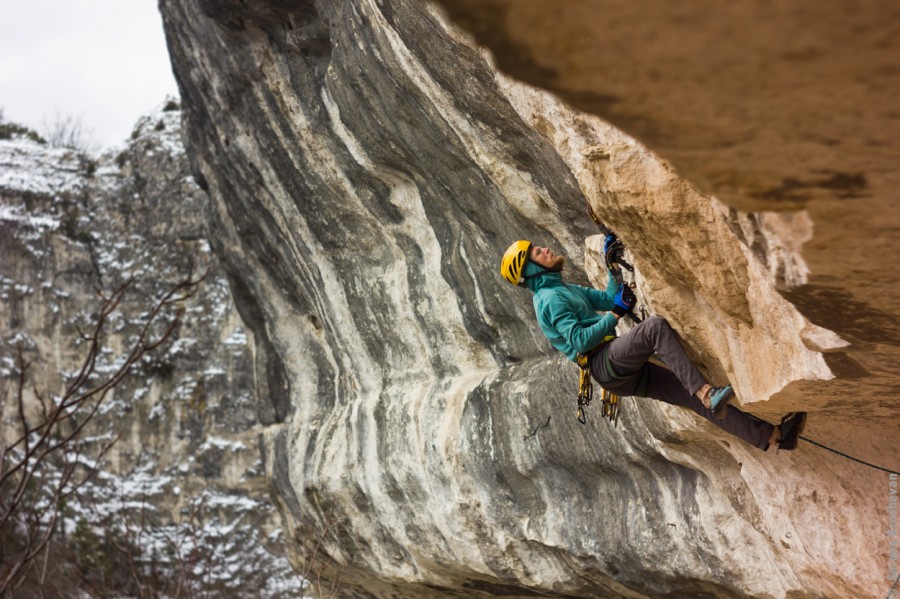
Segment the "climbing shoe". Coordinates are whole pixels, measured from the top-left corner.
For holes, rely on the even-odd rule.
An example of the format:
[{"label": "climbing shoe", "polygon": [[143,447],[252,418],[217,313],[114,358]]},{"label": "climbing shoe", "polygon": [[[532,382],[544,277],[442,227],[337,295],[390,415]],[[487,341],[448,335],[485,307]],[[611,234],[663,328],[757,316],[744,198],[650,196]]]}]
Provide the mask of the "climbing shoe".
[{"label": "climbing shoe", "polygon": [[807,416],[806,412],[788,413],[782,420],[780,426],[780,438],[777,444],[778,450],[793,450],[797,447],[799,438],[805,426]]},{"label": "climbing shoe", "polygon": [[707,396],[709,404],[709,409],[717,416],[723,416],[726,410],[726,405],[730,399],[734,396],[733,388],[729,385],[722,387],[711,387]]}]

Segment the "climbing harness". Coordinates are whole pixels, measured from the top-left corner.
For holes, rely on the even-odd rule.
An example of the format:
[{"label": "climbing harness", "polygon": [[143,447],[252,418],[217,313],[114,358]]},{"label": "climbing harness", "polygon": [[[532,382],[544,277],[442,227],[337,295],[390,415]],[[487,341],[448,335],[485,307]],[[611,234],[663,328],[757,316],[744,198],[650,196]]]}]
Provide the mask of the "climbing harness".
[{"label": "climbing harness", "polygon": [[[577,360],[580,370],[579,389],[577,399],[577,418],[580,423],[586,424],[585,408],[589,405],[593,397],[593,383],[590,371],[588,356],[579,354]],[[620,404],[618,395],[606,389],[601,387],[600,404],[600,416],[606,418],[616,426],[618,421]]]},{"label": "climbing harness", "polygon": [[[605,344],[616,337],[610,334],[603,340],[599,346],[587,354],[578,354],[577,363],[580,369],[579,386],[577,398],[577,408],[576,417],[580,423],[586,424],[585,408],[589,405],[593,397],[593,383],[590,368],[590,357],[600,350]],[[606,418],[616,426],[618,421],[620,404],[618,395],[606,389],[601,387],[600,403],[600,416]]]}]

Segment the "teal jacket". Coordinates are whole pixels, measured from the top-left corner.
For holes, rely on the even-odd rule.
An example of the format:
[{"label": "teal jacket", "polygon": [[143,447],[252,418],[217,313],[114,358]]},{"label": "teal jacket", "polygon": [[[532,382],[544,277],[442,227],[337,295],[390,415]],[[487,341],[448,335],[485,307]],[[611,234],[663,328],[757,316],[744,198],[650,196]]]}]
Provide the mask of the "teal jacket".
[{"label": "teal jacket", "polygon": [[[611,312],[600,315],[596,312],[613,310],[615,295],[620,287],[610,272],[606,288],[602,291],[577,285],[564,283],[560,273],[548,273],[526,279],[526,286],[534,292],[533,303],[538,322],[543,332],[553,346],[575,362],[579,353],[586,353],[595,348],[607,336],[614,336],[617,320]],[[522,273],[527,277],[539,273],[544,269],[529,261]]]}]

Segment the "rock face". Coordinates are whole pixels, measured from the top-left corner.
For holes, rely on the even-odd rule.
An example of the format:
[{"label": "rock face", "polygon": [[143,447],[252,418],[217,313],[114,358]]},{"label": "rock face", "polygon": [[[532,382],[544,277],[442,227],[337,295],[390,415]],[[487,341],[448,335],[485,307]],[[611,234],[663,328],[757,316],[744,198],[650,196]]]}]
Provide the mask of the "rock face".
[{"label": "rock face", "polygon": [[[896,398],[866,399],[866,415],[886,416],[876,429],[861,423],[863,397],[846,404],[847,384],[887,388],[892,374],[865,380],[846,347],[854,332],[818,318],[788,290],[804,289],[813,271],[805,254],[819,224],[809,212],[741,212],[699,192],[663,159],[593,116],[575,112],[552,97],[498,75],[484,55],[428,5],[405,0],[304,2],[162,0],[161,9],[184,106],[185,142],[198,180],[210,194],[211,241],[224,263],[239,311],[254,333],[260,414],[264,414],[266,463],[291,529],[329,531],[316,550],[316,535],[294,534],[291,555],[295,565],[316,551],[335,560],[325,577],[341,580],[341,597],[549,596],[568,597],[877,597],[889,589],[887,477],[807,444],[795,453],[775,456],[748,447],[693,416],[648,400],[627,400],[617,429],[595,417],[582,427],[573,418],[577,370],[551,349],[535,324],[528,292],[509,288],[496,272],[499,258],[511,241],[522,237],[557,246],[571,259],[566,277],[575,282],[603,282],[595,227],[585,212],[589,202],[629,245],[645,305],[670,319],[713,381],[734,381],[743,408],[771,419],[792,408],[815,411],[809,434],[895,468]],[[849,426],[876,434],[844,440],[835,431]]]},{"label": "rock face", "polygon": [[[86,435],[102,442],[120,434],[97,476],[68,502],[62,525],[72,543],[82,541],[81,530],[102,531],[108,517],[116,525],[143,519],[143,549],[167,546],[166,538],[178,541],[185,553],[196,547],[208,560],[196,565],[207,587],[240,594],[241,589],[259,590],[269,596],[298,590],[299,580],[279,553],[279,518],[270,501],[259,448],[252,360],[247,332],[237,314],[221,267],[210,251],[205,220],[206,196],[192,180],[180,136],[180,109],[173,100],[138,123],[128,144],[95,160],[67,149],[49,148],[24,138],[0,141],[0,318],[3,442],[14,433],[18,347],[32,363],[25,399],[34,408],[32,387],[46,396],[59,395],[82,365],[86,344],[78,344],[76,327],[89,332],[100,304],[96,291],[109,294],[129,278],[134,281],[108,322],[94,380],[108,376],[121,364],[153,304],[176,283],[210,269],[196,295],[184,303],[185,314],[170,343],[142,360],[103,402]],[[125,564],[124,555],[84,555],[85,560]],[[78,586],[70,580],[69,594]]]},{"label": "rock face", "polygon": [[[723,12],[717,3],[704,1],[683,5],[639,1],[622,4],[597,0],[574,0],[561,12],[533,0],[440,1],[449,14],[491,52],[501,70],[523,82],[550,90],[574,106],[602,117],[665,158],[692,186],[746,212],[775,211],[787,220],[775,226],[779,237],[796,251],[802,247],[802,278],[776,282],[780,291],[808,320],[836,332],[849,346],[823,355],[837,380],[826,384],[794,383],[769,402],[781,408],[803,407],[827,412],[829,419],[815,419],[823,437],[838,439],[852,453],[873,459],[897,450],[898,369],[897,290],[900,268],[896,232],[900,219],[893,197],[899,181],[897,165],[900,122],[895,100],[900,90],[900,73],[893,67],[900,48],[898,7],[885,3],[857,4],[844,0],[831,0],[807,6],[736,3]],[[630,227],[613,202],[605,205],[610,223],[627,238]],[[632,246],[637,263],[649,269],[639,250]],[[754,245],[764,248],[772,236],[764,234]]]}]

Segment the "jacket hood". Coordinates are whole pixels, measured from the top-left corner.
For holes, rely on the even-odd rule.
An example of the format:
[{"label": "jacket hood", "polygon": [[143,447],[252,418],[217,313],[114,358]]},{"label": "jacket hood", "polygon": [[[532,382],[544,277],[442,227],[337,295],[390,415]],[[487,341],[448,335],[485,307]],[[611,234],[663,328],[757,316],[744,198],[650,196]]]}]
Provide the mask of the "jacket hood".
[{"label": "jacket hood", "polygon": [[553,272],[529,260],[523,271],[523,275],[526,279],[525,284],[532,292],[536,292],[540,289],[547,287],[562,285],[561,272]]}]

